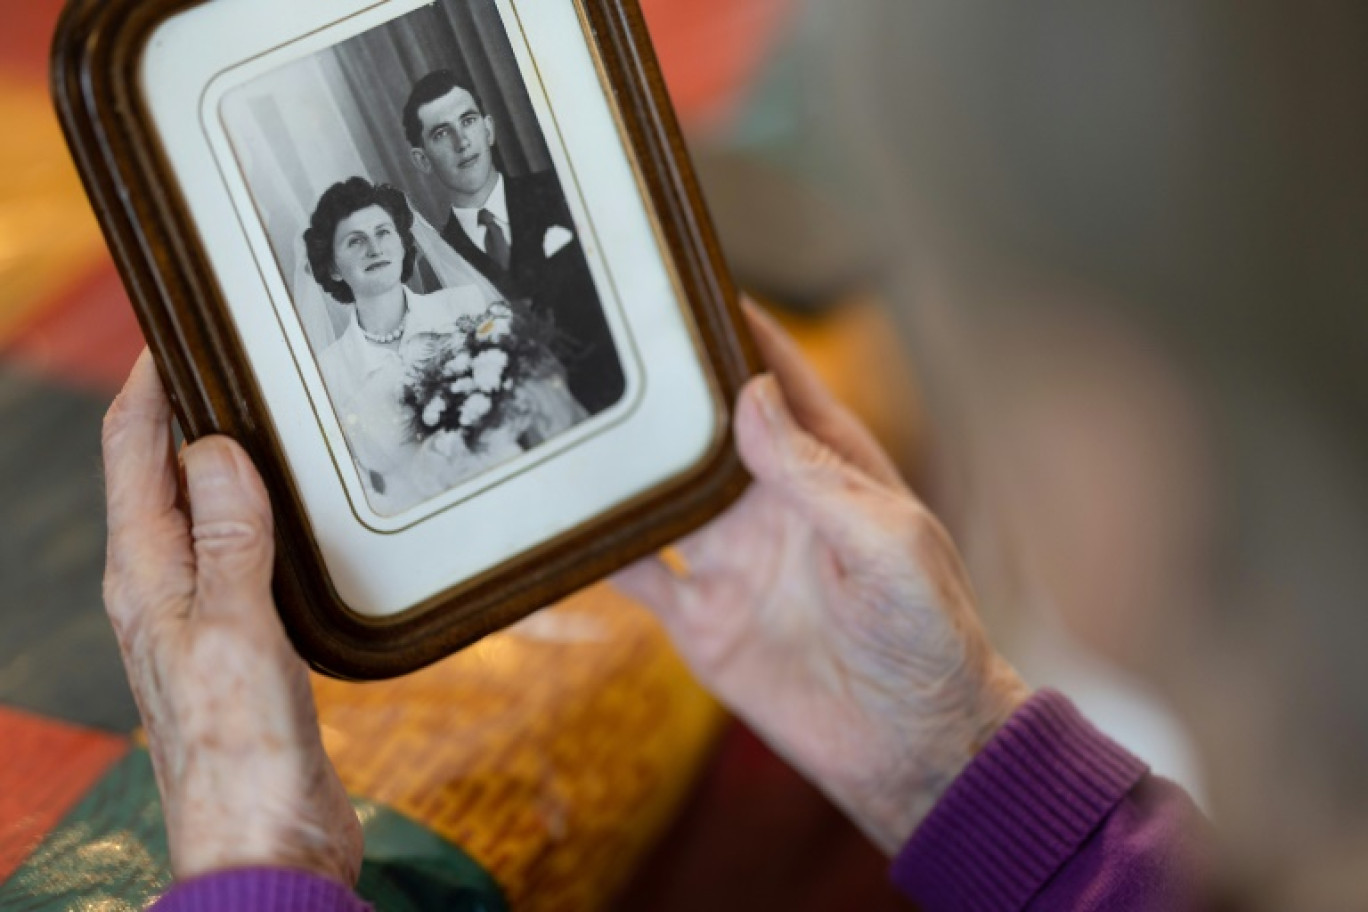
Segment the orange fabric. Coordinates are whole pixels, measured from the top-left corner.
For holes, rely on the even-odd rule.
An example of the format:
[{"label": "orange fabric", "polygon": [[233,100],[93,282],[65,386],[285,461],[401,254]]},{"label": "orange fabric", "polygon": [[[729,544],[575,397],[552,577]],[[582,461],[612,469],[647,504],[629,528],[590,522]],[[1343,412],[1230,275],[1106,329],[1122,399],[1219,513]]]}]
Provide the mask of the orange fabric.
[{"label": "orange fabric", "polygon": [[0,883],[10,876],[85,793],[128,749],[127,739],[42,719],[33,715],[0,707],[0,795]]},{"label": "orange fabric", "polygon": [[48,62],[50,43],[64,0],[27,0],[8,11],[0,36],[0,117],[7,131],[0,145],[0,304],[0,351],[6,359],[85,386],[108,391],[118,388],[142,347],[142,338],[62,138],[48,94]]},{"label": "orange fabric", "polygon": [[106,260],[105,245],[63,141],[44,84],[13,80],[0,76],[0,119],[6,133],[0,147],[0,290],[0,344],[68,287],[73,277]]},{"label": "orange fabric", "polygon": [[144,345],[143,336],[117,271],[107,258],[101,258],[83,274],[79,273],[60,293],[52,297],[0,347],[7,361],[61,379],[71,385],[99,392],[112,392],[122,385]]},{"label": "orange fabric", "polygon": [[0,30],[0,77],[18,77],[40,86],[45,85],[51,39],[60,13],[66,0],[16,0],[5,8],[4,25]]},{"label": "orange fabric", "polygon": [[683,123],[692,130],[722,127],[735,113],[747,90],[751,86],[796,8],[796,0],[640,0],[671,96]]}]

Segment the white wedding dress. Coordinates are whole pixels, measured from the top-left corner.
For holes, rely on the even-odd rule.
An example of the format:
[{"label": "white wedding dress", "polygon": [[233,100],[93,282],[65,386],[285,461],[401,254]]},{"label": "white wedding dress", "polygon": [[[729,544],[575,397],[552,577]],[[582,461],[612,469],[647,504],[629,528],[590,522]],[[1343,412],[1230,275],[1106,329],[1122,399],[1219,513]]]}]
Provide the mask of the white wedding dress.
[{"label": "white wedding dress", "polygon": [[482,314],[501,297],[487,280],[453,251],[420,216],[415,216],[415,236],[434,273],[448,286],[426,295],[405,289],[408,308],[402,337],[393,345],[378,345],[364,337],[353,306],[335,305],[346,309],[345,329],[334,339],[328,308],[330,300],[305,269],[296,271],[296,299],[330,398],[372,509],[381,516],[396,516],[523,452],[519,439],[540,443],[587,419],[587,411],[573,398],[559,373],[523,382],[519,390],[528,418],[515,427],[495,428],[486,434],[477,452],[470,451],[455,434],[439,434],[420,444],[413,431],[411,414],[401,400],[412,369],[426,360],[457,330],[460,319]]}]

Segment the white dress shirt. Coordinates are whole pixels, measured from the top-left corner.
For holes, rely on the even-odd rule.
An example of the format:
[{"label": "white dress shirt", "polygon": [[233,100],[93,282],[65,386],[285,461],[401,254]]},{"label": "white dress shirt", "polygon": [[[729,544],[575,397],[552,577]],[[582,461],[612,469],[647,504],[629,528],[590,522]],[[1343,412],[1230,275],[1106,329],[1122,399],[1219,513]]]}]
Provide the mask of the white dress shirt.
[{"label": "white dress shirt", "polygon": [[452,207],[452,212],[465,232],[480,250],[487,252],[486,241],[487,228],[479,223],[479,213],[487,208],[502,231],[511,248],[513,241],[509,216],[504,178],[499,173],[494,187],[484,206],[476,208],[468,208]]}]

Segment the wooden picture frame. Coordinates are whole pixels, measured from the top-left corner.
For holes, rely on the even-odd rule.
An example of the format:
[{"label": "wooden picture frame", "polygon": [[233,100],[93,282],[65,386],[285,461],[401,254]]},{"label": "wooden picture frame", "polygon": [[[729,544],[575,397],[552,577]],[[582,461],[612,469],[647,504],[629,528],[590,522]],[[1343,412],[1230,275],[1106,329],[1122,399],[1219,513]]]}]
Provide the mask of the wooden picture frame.
[{"label": "wooden picture frame", "polygon": [[[251,13],[263,0],[72,0],[53,44],[53,88],[61,123],[187,439],[223,433],[241,442],[260,470],[275,508],[278,544],[275,592],[282,620],[302,656],[321,672],[349,679],[387,678],[423,667],[671,542],[725,509],[749,484],[732,446],[729,405],[759,364],[694,176],[636,0],[299,0],[264,19]],[[357,85],[334,74],[353,43],[419,16],[446,15],[461,47],[500,47],[496,18],[512,50],[460,58],[465,80],[510,86],[507,99],[476,101],[496,137],[497,118],[520,115],[525,148],[500,148],[500,171],[548,154],[568,206],[569,229],[587,264],[623,378],[620,398],[533,445],[525,431],[506,460],[390,516],[375,505],[394,486],[364,461],[318,360],[327,348],[302,327],[302,279],[290,287],[282,238],[295,235],[269,222],[271,201],[253,180],[237,135],[233,111],[234,97],[286,79],[287,68],[315,59],[330,85]],[[240,110],[293,109],[263,88]],[[418,47],[446,48],[427,25],[412,27]],[[406,315],[416,312],[418,275],[405,272]],[[482,436],[469,438],[471,453],[490,451]],[[297,255],[294,270],[314,274]]]}]

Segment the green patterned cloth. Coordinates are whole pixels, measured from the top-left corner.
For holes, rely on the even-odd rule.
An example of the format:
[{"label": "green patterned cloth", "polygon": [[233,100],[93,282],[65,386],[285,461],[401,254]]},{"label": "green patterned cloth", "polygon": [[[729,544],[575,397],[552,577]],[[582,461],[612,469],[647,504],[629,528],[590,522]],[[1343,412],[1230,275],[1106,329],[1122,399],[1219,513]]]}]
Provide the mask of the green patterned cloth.
[{"label": "green patterned cloth", "polygon": [[[0,908],[10,912],[54,912],[73,909],[97,909],[103,912],[146,909],[171,885],[165,830],[150,759],[145,750],[134,750],[107,773],[5,884],[0,884]],[[393,810],[358,799],[354,802],[365,833],[365,859],[357,892],[383,912],[415,912],[437,908],[457,912],[506,912],[507,906],[499,886],[476,862],[456,847]]]}]

